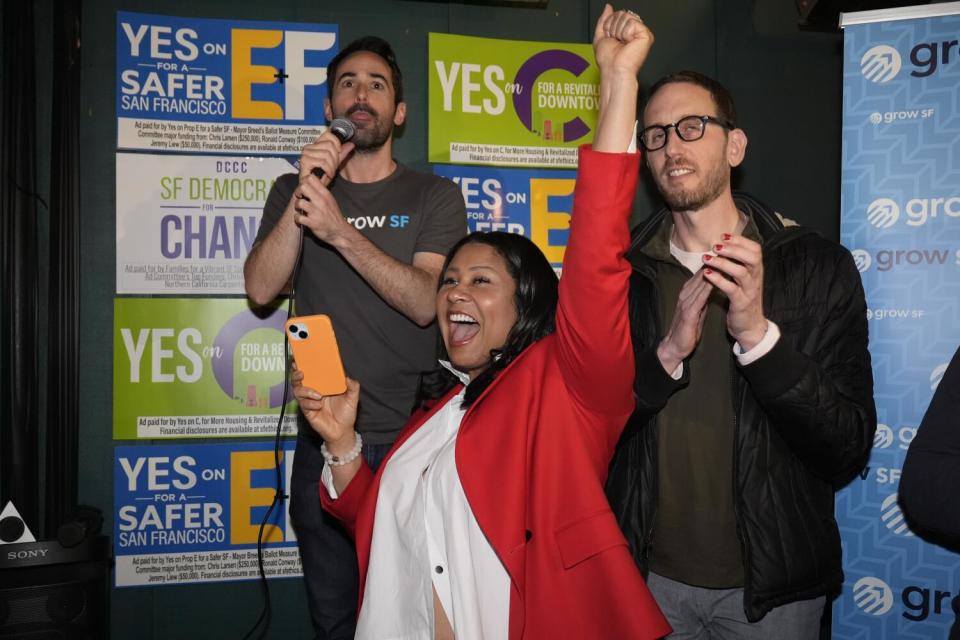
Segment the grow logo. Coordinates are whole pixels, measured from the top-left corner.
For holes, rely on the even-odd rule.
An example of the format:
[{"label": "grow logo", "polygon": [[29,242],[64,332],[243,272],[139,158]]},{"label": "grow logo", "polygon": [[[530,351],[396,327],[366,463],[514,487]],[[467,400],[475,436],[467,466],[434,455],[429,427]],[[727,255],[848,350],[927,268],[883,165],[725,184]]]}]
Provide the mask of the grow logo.
[{"label": "grow logo", "polygon": [[899,53],[894,47],[887,45],[878,45],[869,49],[862,57],[860,63],[861,72],[866,79],[875,83],[887,83],[896,77],[902,67],[902,61]]}]

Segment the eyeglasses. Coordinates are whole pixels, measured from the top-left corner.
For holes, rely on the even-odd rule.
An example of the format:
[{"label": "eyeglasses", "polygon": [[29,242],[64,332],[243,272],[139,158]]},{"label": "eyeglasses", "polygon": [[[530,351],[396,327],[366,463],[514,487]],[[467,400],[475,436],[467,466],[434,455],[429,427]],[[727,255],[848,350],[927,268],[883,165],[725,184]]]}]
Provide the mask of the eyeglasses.
[{"label": "eyeglasses", "polygon": [[691,142],[701,139],[704,135],[706,124],[711,123],[728,130],[735,128],[733,124],[708,115],[701,116],[691,115],[682,118],[674,124],[660,125],[654,125],[644,128],[639,135],[639,140],[644,149],[649,152],[661,149],[666,145],[669,129],[674,129],[681,140]]}]

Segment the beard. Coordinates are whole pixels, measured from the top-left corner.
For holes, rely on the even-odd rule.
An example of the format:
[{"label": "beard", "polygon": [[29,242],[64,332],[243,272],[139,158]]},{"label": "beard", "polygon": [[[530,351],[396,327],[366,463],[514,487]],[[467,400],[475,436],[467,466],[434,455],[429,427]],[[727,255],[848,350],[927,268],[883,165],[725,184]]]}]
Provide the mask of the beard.
[{"label": "beard", "polygon": [[717,163],[702,175],[702,181],[691,188],[676,187],[672,188],[668,186],[667,172],[679,166],[689,166],[688,163],[676,163],[666,165],[659,174],[655,174],[655,181],[659,191],[669,209],[673,212],[681,212],[696,211],[705,207],[718,198],[725,190],[729,182],[729,169],[725,164]]},{"label": "beard", "polygon": [[383,119],[377,111],[367,105],[355,104],[346,111],[344,116],[348,118],[352,113],[361,112],[369,114],[372,119],[362,127],[356,127],[355,134],[351,141],[355,143],[355,152],[360,153],[372,153],[380,149],[392,135],[393,127],[393,119]]}]

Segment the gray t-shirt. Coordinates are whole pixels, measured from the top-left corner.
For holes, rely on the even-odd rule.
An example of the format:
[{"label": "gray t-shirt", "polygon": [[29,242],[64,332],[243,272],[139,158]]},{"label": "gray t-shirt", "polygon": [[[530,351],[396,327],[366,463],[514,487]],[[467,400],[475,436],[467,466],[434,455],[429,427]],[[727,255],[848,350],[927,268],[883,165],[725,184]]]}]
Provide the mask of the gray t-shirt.
[{"label": "gray t-shirt", "polygon": [[[423,329],[388,305],[335,250],[305,230],[303,257],[296,293],[296,315],[326,314],[331,317],[347,375],[361,382],[361,394],[357,427],[369,444],[390,444],[412,411],[420,374],[436,368],[438,340],[435,322]],[[459,187],[445,178],[413,171],[400,165],[388,178],[372,183],[352,183],[338,176],[329,187],[347,220],[380,249],[397,260],[411,265],[415,252],[429,252],[443,255],[467,232],[465,206]],[[277,179],[267,199],[257,240],[263,240],[280,219],[298,183],[298,175],[286,174]]]}]

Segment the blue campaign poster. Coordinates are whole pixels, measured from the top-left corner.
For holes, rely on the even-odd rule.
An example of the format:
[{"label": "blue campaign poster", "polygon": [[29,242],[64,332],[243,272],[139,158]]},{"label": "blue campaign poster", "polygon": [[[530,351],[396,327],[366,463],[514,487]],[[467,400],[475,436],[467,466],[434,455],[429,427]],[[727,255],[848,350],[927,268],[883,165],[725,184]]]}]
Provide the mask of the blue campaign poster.
[{"label": "blue campaign poster", "polygon": [[[259,575],[256,547],[261,523],[274,498],[277,476],[272,442],[254,443],[124,446],[115,447],[114,470],[114,549],[116,558],[115,583],[117,587],[256,579]],[[265,571],[269,577],[294,577],[302,574],[296,541],[285,500],[272,510],[263,533]],[[282,490],[289,485],[295,442],[287,441],[282,444],[280,470]]]},{"label": "blue campaign poster", "polygon": [[337,25],[185,18],[118,11],[116,35],[116,106],[118,122],[118,149],[276,155],[298,155],[301,147],[317,137],[326,123],[322,104],[327,96],[327,66],[340,47]]},{"label": "blue campaign poster", "polygon": [[571,170],[521,169],[451,165],[433,165],[434,173],[454,181],[460,188],[466,204],[469,231],[503,231],[523,235],[534,241],[557,271],[561,269],[568,236],[576,172]]}]

